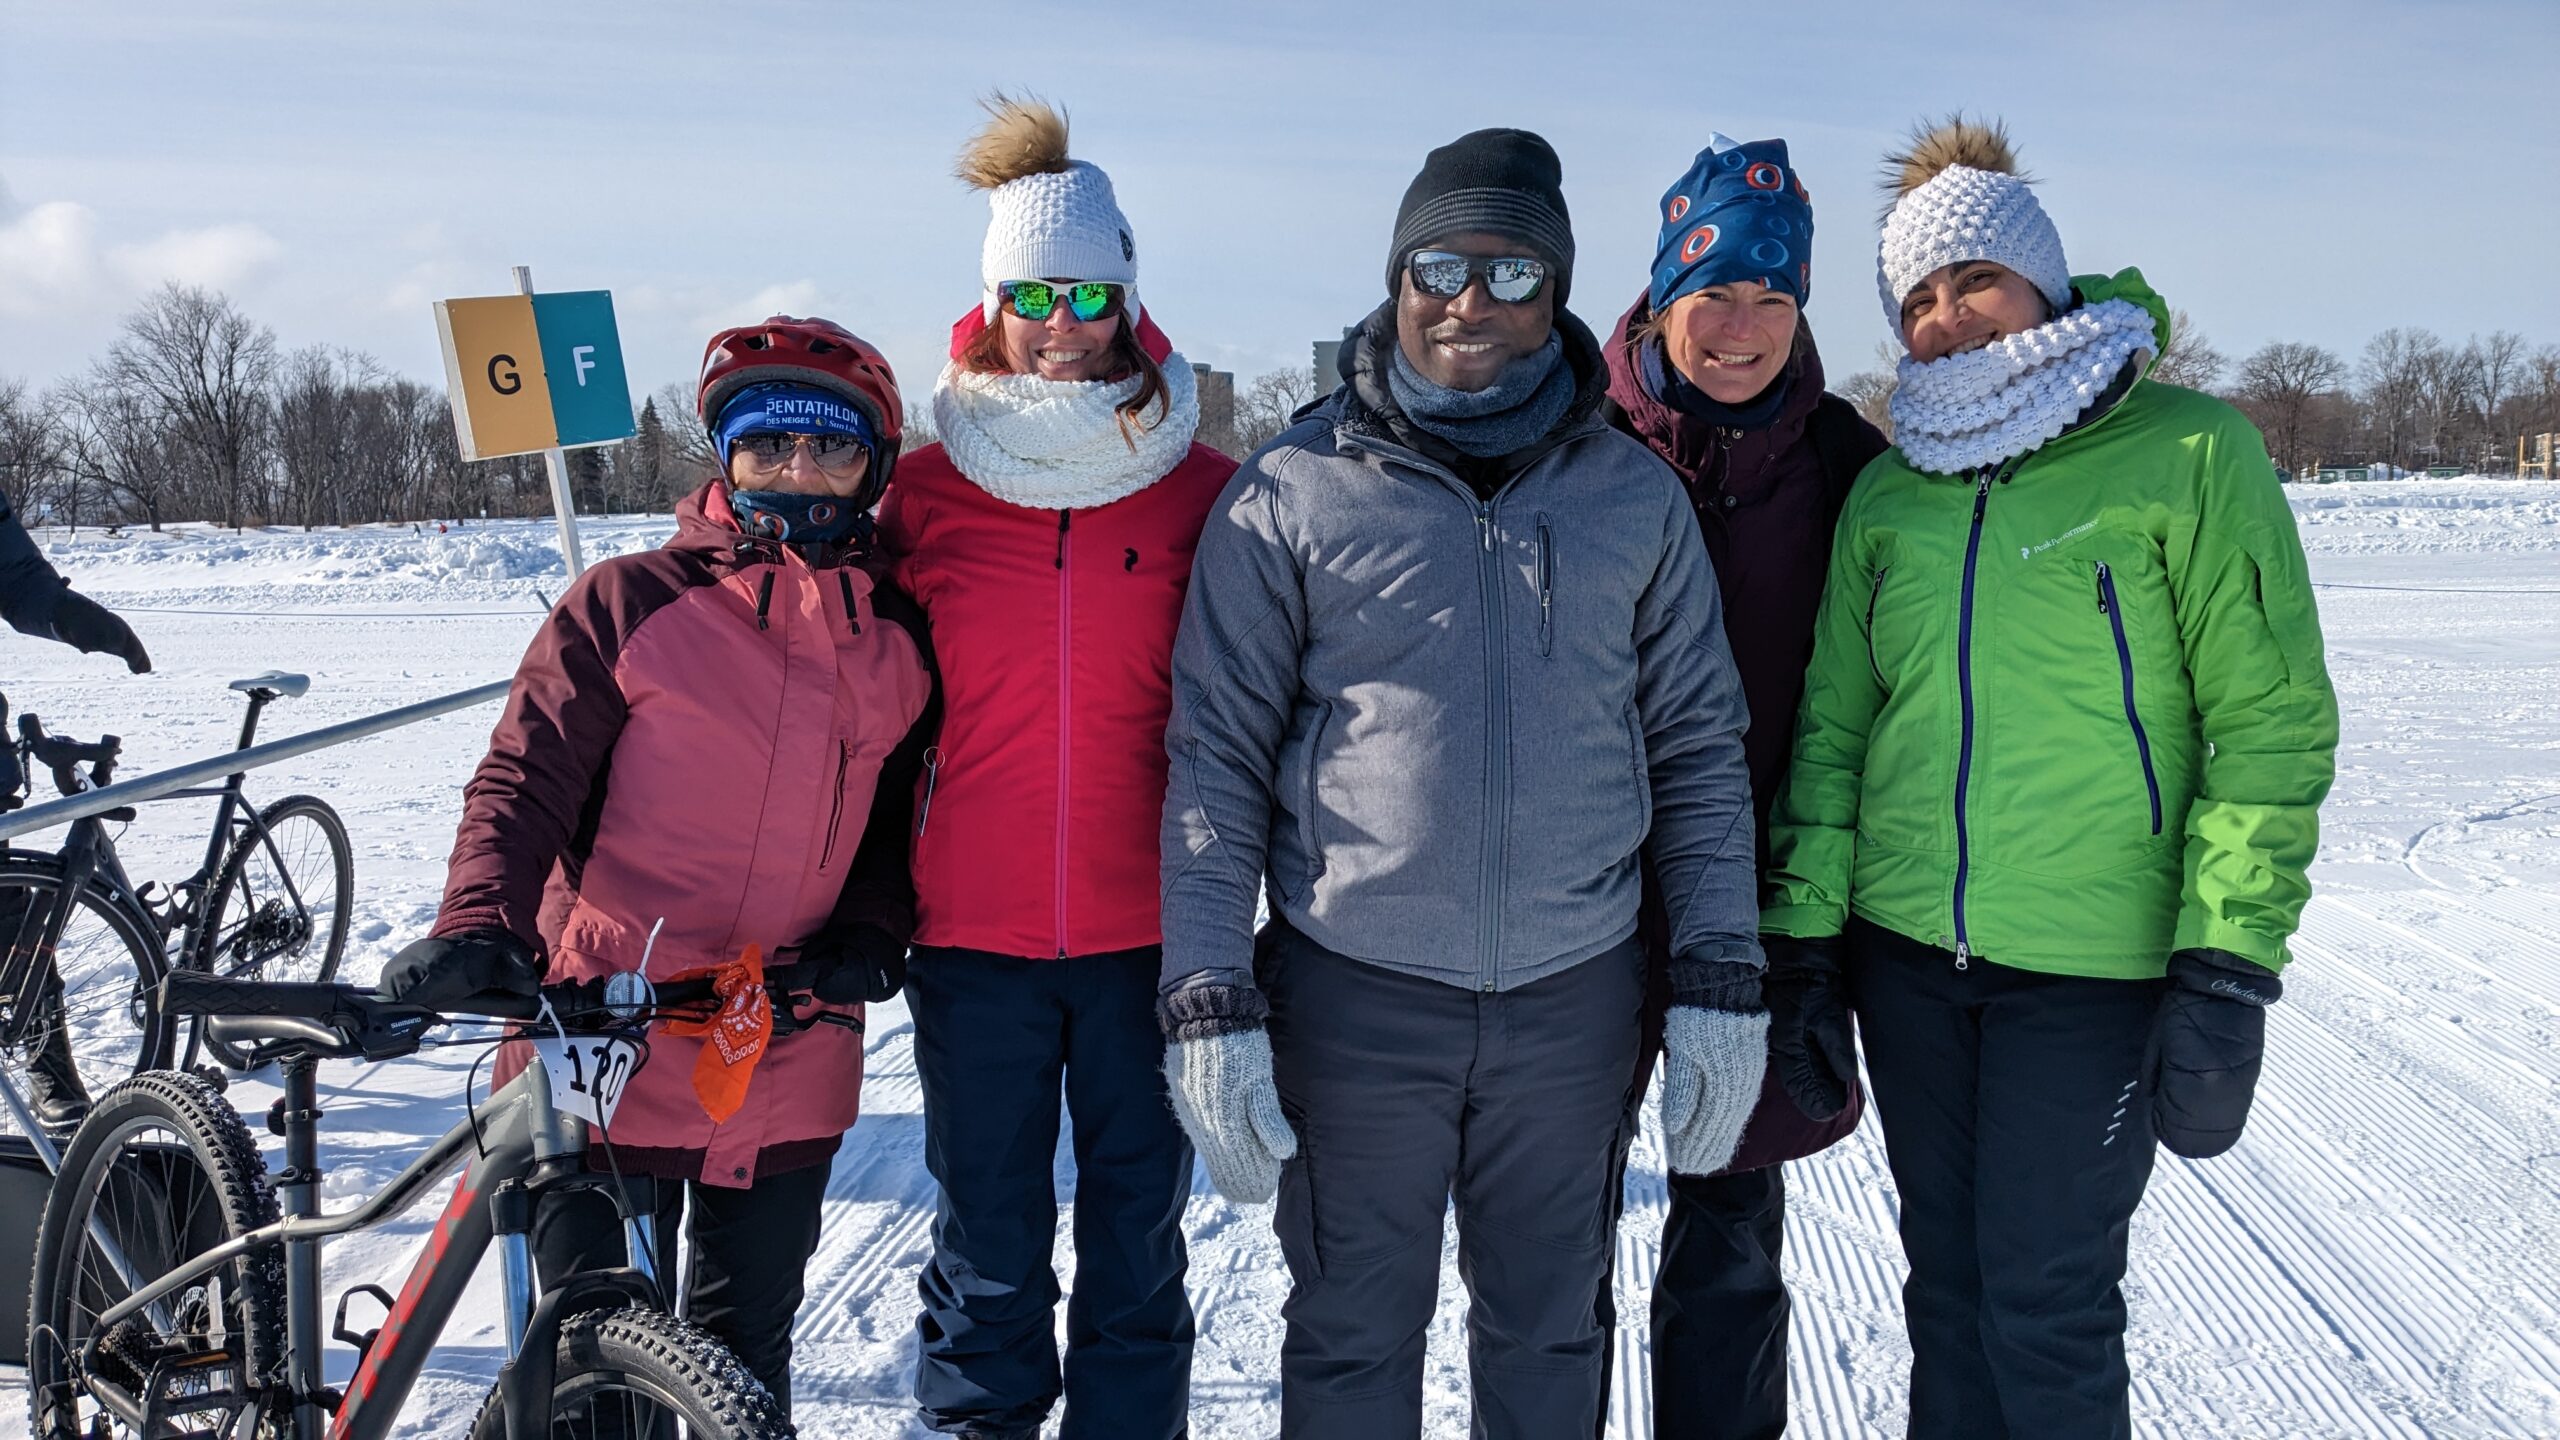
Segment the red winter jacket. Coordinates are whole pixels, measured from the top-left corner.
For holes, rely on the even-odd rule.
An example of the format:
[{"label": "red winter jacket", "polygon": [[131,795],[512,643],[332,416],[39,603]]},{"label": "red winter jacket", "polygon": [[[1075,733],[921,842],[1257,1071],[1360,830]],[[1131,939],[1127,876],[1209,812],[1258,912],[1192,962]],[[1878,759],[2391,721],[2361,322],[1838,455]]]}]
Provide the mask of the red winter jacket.
[{"label": "red winter jacket", "polygon": [[914,863],[918,943],[1048,959],[1160,944],[1159,833],[1168,767],[1164,736],[1170,705],[1170,657],[1199,532],[1236,463],[1197,443],[1169,473],[1139,492],[1091,510],[1039,511],[996,500],[964,477],[937,444],[903,458],[881,511],[881,536],[896,578],[928,615],[945,694],[945,720],[924,777]]},{"label": "red winter jacket", "polygon": [[[434,935],[501,927],[541,949],[552,981],[638,968],[652,925],[664,920],[646,969],[658,979],[734,959],[752,942],[769,958],[828,929],[872,925],[903,942],[913,926],[906,851],[913,776],[928,737],[933,686],[921,619],[909,602],[837,553],[810,555],[739,534],[717,480],[679,506],[677,533],[663,549],[601,561],[569,588],[525,655],[484,759],[470,782]],[[759,1063],[740,1111],[715,1125],[692,1088],[701,1039],[652,1033],[648,1062],[628,1086],[610,1132],[621,1169],[733,1187],[825,1157],[856,1118],[862,1037],[835,1025],[777,1037]]]}]

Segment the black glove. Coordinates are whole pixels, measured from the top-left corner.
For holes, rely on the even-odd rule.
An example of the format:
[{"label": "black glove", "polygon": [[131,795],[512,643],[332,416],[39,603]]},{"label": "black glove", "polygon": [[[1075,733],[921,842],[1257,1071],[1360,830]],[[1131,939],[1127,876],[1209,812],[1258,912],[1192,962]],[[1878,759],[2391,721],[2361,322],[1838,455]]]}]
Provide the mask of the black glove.
[{"label": "black glove", "polygon": [[2161,1004],[2155,1034],[2157,1065],[2151,1115],[2154,1134],[2172,1153],[2199,1159],[2221,1155],[2238,1141],[2248,1116],[2263,1057],[2266,1007],[2281,996],[2282,984],[2276,973],[2221,950],[2193,949],[2176,952],[2169,964],[2170,987]]},{"label": "black glove", "polygon": [[1835,1119],[1847,1106],[1858,1074],[1853,1023],[1842,974],[1840,940],[1836,937],[1805,939],[1769,936],[1762,939],[1768,962],[1765,987],[1771,1019],[1769,1047],[1780,1085],[1807,1118],[1819,1122]]},{"label": "black glove", "polygon": [[466,931],[455,936],[422,938],[406,946],[384,967],[376,991],[387,999],[428,1009],[443,1009],[478,996],[497,994],[532,997],[543,979],[544,966],[530,947],[510,932],[493,928]]},{"label": "black glove", "polygon": [[857,924],[840,931],[823,933],[801,948],[801,962],[819,965],[822,973],[810,991],[816,999],[829,1004],[877,1003],[893,998],[903,986],[907,972],[907,946],[884,930],[872,925]]},{"label": "black glove", "polygon": [[57,597],[50,622],[54,638],[84,653],[111,653],[123,659],[132,673],[146,673],[152,669],[151,660],[138,637],[126,622],[93,600],[67,588]]}]

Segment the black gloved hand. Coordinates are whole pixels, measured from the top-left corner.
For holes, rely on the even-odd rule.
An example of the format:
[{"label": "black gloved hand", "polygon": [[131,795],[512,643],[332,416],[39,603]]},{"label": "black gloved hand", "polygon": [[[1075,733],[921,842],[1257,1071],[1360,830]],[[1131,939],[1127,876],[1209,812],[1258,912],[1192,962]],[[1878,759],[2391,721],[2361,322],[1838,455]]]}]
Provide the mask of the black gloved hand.
[{"label": "black gloved hand", "polygon": [[893,998],[903,986],[907,972],[907,945],[876,926],[857,924],[840,931],[824,932],[801,948],[801,961],[822,966],[821,976],[810,991],[817,1000],[832,1004],[878,1003]]},{"label": "black gloved hand", "polygon": [[125,621],[93,600],[67,588],[56,599],[50,622],[54,638],[84,653],[110,653],[123,659],[132,673],[146,673],[152,669],[150,658],[136,634]]},{"label": "black gloved hand", "polygon": [[453,936],[424,938],[407,945],[384,966],[376,992],[387,999],[428,1009],[444,1009],[474,997],[491,994],[533,996],[542,980],[545,967],[530,947],[509,931],[492,928],[466,931]]},{"label": "black gloved hand", "polygon": [[2176,952],[2169,964],[2170,987],[2159,1010],[2155,1039],[2157,1066],[2151,1115],[2154,1134],[2172,1153],[2199,1159],[2220,1155],[2237,1143],[2248,1117],[2263,1058],[2265,1007],[2280,998],[2283,984],[2274,972],[2222,950],[2193,949]]},{"label": "black gloved hand", "polygon": [[1854,1030],[1841,967],[1841,942],[1837,936],[1809,939],[1765,936],[1762,941],[1768,962],[1765,989],[1771,1016],[1770,1051],[1780,1084],[1807,1118],[1819,1122],[1834,1119],[1847,1107],[1858,1074]]}]

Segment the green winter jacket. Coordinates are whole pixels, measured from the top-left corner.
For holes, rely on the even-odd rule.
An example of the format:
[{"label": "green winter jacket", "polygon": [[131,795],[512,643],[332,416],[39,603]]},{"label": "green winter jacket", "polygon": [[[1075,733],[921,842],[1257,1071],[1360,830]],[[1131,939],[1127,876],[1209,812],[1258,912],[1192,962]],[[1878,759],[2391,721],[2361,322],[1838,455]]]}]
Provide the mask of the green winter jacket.
[{"label": "green winter jacket", "polygon": [[[1763,931],[1805,938],[1838,934],[1848,912],[1940,947],[2028,970],[2123,979],[2160,976],[2173,949],[2210,946],[2279,969],[2306,899],[2320,803],[2332,782],[2338,719],[2307,569],[2293,519],[2258,431],[2229,404],[2192,391],[2138,378],[2114,402],[2042,448],[1989,470],[1951,476],[1915,471],[1897,447],[1866,466],[1841,517],[1788,779],[1772,822],[1772,873]],[[2074,280],[2085,302],[2124,297],[2149,309],[2165,342],[2168,310],[2135,270]]]}]

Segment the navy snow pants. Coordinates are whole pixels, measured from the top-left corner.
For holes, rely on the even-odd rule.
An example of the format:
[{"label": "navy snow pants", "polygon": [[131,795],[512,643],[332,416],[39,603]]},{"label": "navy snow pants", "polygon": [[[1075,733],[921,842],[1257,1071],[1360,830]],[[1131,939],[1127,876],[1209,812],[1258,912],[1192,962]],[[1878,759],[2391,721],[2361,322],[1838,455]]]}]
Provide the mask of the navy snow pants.
[{"label": "navy snow pants", "polygon": [[[925,1111],[926,1165],[940,1186],[932,1257],[918,1281],[922,1304],[916,1396],[924,1423],[942,1433],[1032,1437],[1063,1394],[1063,1440],[1171,1440],[1186,1434],[1195,1322],[1184,1286],[1186,1254],[1181,1224],[1192,1181],[1193,1154],[1174,1116],[1162,1071],[1164,1043],[1154,1010],[1161,953],[1155,948],[1058,959],[1032,959],[918,946],[906,984]],[[1053,1171],[1064,1092],[1075,1163],[1072,1227],[1076,1261],[1062,1365],[1054,1326],[1061,1289],[1052,1264],[1058,1217]]]},{"label": "navy snow pants", "polygon": [[1913,1358],[1909,1436],[1919,1440],[2122,1440],[2130,1434],[2123,1295],[2130,1224],[2153,1168],[2149,1043],[2165,982],[2055,976],[1973,959],[1960,971],[1954,954],[1853,918],[1847,928],[1847,975],[1901,1212],[1900,1227],[1910,1271],[1904,1293]]}]

